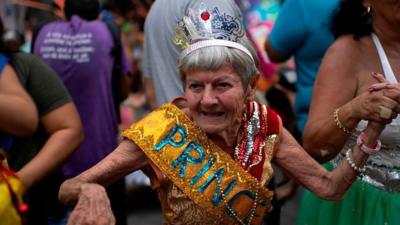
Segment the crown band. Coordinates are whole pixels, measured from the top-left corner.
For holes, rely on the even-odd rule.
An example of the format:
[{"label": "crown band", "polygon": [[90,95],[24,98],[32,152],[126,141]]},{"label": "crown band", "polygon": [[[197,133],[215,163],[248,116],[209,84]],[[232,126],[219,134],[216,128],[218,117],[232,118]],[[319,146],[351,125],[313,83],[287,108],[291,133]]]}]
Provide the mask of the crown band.
[{"label": "crown band", "polygon": [[196,50],[207,47],[216,46],[223,46],[228,47],[235,48],[242,51],[248,55],[252,60],[254,62],[253,56],[252,55],[249,50],[242,45],[238,43],[226,40],[216,39],[212,39],[214,40],[207,40],[199,41],[193,44],[192,44],[182,52],[182,55],[185,56]]}]

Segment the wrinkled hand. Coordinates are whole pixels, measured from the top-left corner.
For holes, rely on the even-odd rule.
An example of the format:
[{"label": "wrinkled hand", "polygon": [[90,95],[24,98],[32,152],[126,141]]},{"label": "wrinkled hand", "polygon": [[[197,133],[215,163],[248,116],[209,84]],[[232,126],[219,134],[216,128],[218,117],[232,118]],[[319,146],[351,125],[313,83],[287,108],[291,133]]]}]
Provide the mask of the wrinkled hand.
[{"label": "wrinkled hand", "polygon": [[96,184],[84,184],[81,188],[78,201],[75,207],[69,217],[67,225],[115,225],[115,219],[111,209],[110,202],[108,198],[105,190],[103,186]]},{"label": "wrinkled hand", "polygon": [[[389,97],[385,96],[385,90],[378,90],[380,91],[366,92],[360,95],[353,99],[351,103],[352,109],[353,117],[362,120],[373,120],[379,122],[384,122],[388,123],[390,120],[383,119],[380,115],[381,106],[388,107],[386,108],[392,109],[393,112],[397,112],[400,111],[399,104],[394,100]],[[400,95],[400,90],[399,93]]]},{"label": "wrinkled hand", "polygon": [[376,73],[372,73],[372,75],[379,83],[371,85],[368,89],[371,92],[383,90],[383,95],[386,97],[390,98],[398,103],[398,105],[394,108],[392,110],[397,113],[400,113],[400,84],[398,83],[390,83],[385,79],[383,75]]},{"label": "wrinkled hand", "polygon": [[397,84],[391,84],[380,74],[372,73],[372,75],[379,83],[374,84],[369,87],[367,91],[353,99],[352,104],[351,102],[352,107],[353,117],[360,119],[374,121],[384,123],[390,123],[391,119],[387,120],[380,117],[380,107],[383,106],[392,109],[393,113],[392,118],[396,117],[399,112],[400,114],[400,86]]}]

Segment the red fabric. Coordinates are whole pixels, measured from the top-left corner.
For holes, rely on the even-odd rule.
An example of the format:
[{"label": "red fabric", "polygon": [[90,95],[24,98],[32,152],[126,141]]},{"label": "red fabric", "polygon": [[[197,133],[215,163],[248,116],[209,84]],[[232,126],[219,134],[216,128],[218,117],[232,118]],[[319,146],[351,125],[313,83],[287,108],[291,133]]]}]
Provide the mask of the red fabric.
[{"label": "red fabric", "polygon": [[267,134],[270,135],[275,134],[279,135],[280,129],[280,118],[278,114],[275,111],[268,107],[267,110],[268,117],[267,119],[268,123],[268,127]]},{"label": "red fabric", "polygon": [[[268,136],[274,134],[275,134],[279,135],[280,123],[279,115],[276,112],[269,108],[267,108],[267,134]],[[259,181],[261,180],[263,170],[263,166],[265,161],[266,156],[266,152],[264,150],[263,155],[263,156],[259,164],[258,164],[252,168],[249,172]]]}]

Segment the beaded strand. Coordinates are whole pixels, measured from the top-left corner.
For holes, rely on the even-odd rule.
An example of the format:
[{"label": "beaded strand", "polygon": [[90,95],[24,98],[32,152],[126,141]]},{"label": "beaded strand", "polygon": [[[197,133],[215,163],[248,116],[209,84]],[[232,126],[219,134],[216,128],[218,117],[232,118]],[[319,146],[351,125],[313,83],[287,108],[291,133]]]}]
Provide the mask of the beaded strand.
[{"label": "beaded strand", "polygon": [[[251,213],[247,224],[242,221],[238,216],[236,212],[230,207],[226,200],[226,196],[222,191],[220,188],[220,194],[223,201],[225,205],[227,210],[228,210],[230,215],[231,215],[236,219],[239,224],[243,225],[247,225],[251,224],[251,220],[252,221],[255,214],[256,208],[257,208],[258,196],[259,189],[257,187],[257,190],[255,194],[255,198],[253,202],[253,204],[250,210],[251,210]],[[221,186],[221,181],[219,180],[217,180],[217,185]]]},{"label": "beaded strand", "polygon": [[366,172],[366,168],[365,165],[362,167],[361,168],[357,166],[350,155],[350,154],[352,151],[352,149],[348,149],[346,152],[346,160],[352,169],[357,172],[357,173],[362,174]]}]

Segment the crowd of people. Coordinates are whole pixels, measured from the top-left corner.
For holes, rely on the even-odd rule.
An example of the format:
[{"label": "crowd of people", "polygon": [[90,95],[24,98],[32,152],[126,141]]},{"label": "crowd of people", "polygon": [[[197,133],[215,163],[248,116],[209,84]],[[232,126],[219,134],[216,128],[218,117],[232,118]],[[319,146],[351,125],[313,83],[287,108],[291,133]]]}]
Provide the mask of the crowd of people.
[{"label": "crowd of people", "polygon": [[[152,0],[112,1],[86,0],[53,1],[52,5],[22,1],[17,4],[48,11],[51,15],[42,21],[28,10],[30,35],[24,38],[19,35],[11,36],[0,18],[0,130],[0,201],[0,220],[3,225],[127,224],[127,205],[136,202],[126,202],[125,176],[140,170],[149,178],[151,188],[157,192],[165,224],[203,224],[280,225],[280,200],[289,197],[298,184],[305,187],[297,219],[293,224],[306,225],[338,224],[343,225],[395,225],[400,223],[400,141],[399,137],[400,89],[398,84],[400,37],[398,29],[400,1],[356,0],[338,0],[320,1],[286,0],[280,2],[280,12],[264,44],[264,50],[271,62],[278,64],[294,59],[295,86],[285,66],[275,66],[272,84],[264,95],[259,95],[260,49],[248,38],[243,20],[243,11],[234,0]],[[140,104],[147,109],[140,117],[132,112],[125,116],[125,106],[137,95],[147,99]],[[282,171],[291,179],[292,191],[282,192],[274,177],[274,168]],[[25,42],[31,46],[30,53],[23,52]]]}]

